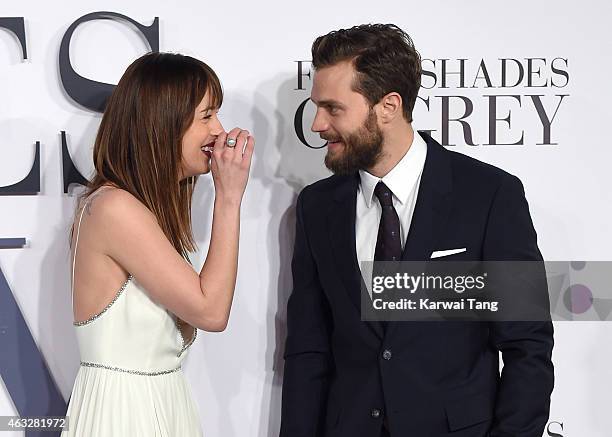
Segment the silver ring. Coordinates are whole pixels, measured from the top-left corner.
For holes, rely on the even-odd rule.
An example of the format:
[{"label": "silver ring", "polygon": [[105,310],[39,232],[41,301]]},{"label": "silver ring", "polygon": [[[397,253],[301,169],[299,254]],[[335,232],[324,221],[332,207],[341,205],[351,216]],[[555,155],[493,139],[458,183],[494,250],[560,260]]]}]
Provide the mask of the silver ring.
[{"label": "silver ring", "polygon": [[232,148],[236,147],[236,139],[230,138],[229,137],[226,141],[226,143],[227,147]]}]

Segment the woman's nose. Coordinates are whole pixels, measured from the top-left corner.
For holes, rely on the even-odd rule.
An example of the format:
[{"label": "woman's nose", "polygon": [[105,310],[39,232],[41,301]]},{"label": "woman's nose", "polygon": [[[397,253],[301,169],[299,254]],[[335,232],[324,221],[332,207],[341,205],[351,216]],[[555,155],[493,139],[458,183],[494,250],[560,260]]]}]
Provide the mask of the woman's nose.
[{"label": "woman's nose", "polygon": [[225,132],[224,128],[222,124],[219,119],[215,117],[216,119],[216,124],[214,127],[214,132],[211,132],[215,135],[220,135],[220,134]]}]

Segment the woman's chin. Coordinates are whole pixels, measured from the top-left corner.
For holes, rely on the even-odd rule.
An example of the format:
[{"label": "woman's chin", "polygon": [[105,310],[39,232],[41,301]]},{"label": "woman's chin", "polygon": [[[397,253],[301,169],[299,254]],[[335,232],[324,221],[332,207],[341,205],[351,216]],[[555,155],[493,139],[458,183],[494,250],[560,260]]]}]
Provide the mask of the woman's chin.
[{"label": "woman's chin", "polygon": [[207,166],[207,167],[197,169],[192,172],[191,173],[192,176],[197,176],[209,174],[211,170],[210,171],[210,167]]},{"label": "woman's chin", "polygon": [[192,177],[209,174],[211,170],[209,165],[205,164],[203,167],[197,168],[193,168],[188,171],[186,171],[183,175],[182,179],[186,179],[187,178]]}]

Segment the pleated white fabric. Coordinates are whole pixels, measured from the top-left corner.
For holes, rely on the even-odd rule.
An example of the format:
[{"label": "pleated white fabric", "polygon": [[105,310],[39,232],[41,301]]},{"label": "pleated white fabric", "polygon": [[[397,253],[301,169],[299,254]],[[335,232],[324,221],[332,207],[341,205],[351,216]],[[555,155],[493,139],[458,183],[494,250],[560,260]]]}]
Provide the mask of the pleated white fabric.
[{"label": "pleated white fabric", "polygon": [[[186,343],[177,324],[177,318],[168,310],[152,301],[144,288],[130,275],[114,298],[103,311],[85,321],[74,323],[78,341],[81,363],[72,392],[67,411],[69,427],[60,436],[111,437],[154,437],[200,437],[202,433],[198,412],[182,370],[181,365],[197,335],[197,328],[193,332],[192,338]],[[75,254],[78,241],[78,235],[83,212],[80,213],[75,246]]]}]

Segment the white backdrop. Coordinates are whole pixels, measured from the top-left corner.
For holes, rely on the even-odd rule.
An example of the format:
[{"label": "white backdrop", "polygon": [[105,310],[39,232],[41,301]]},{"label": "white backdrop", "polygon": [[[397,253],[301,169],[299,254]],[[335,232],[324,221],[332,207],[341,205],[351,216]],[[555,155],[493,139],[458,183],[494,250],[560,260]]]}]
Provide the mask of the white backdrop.
[{"label": "white backdrop", "polygon": [[[279,428],[285,305],[291,289],[290,261],[294,230],[293,204],[300,188],[328,174],[323,165],[324,150],[307,148],[297,139],[293,121],[297,107],[309,94],[311,80],[303,76],[305,90],[297,90],[297,62],[309,60],[312,39],[331,30],[366,22],[394,22],[411,34],[422,57],[438,61],[423,66],[439,76],[442,59],[447,59],[448,71],[458,71],[460,58],[465,59],[465,88],[458,88],[458,75],[449,75],[446,88],[421,89],[420,97],[430,98],[430,110],[419,100],[415,112],[415,128],[435,130],[433,137],[441,140],[442,96],[459,95],[469,98],[474,107],[469,120],[476,146],[465,146],[459,124],[450,122],[451,148],[504,168],[523,179],[542,253],[547,260],[611,260],[612,236],[609,226],[612,209],[609,132],[611,86],[606,74],[612,70],[612,39],[607,29],[612,9],[607,1],[559,1],[496,3],[487,1],[369,2],[312,0],[308,2],[218,2],[106,1],[49,3],[25,0],[1,2],[0,17],[25,17],[28,59],[23,60],[16,38],[0,28],[0,187],[20,181],[31,169],[35,141],[41,141],[41,192],[36,196],[0,196],[0,238],[27,237],[26,248],[0,250],[0,267],[65,400],[71,391],[79,360],[70,307],[68,231],[75,198],[62,193],[60,131],[66,131],[70,153],[82,174],[91,176],[93,139],[101,116],[74,103],[62,88],[57,64],[60,41],[68,26],[84,14],[97,11],[119,12],[145,25],[160,17],[160,50],[186,53],[204,60],[217,71],[225,88],[225,102],[219,115],[227,130],[237,125],[250,129],[257,138],[255,157],[243,207],[239,275],[230,324],[225,333],[200,333],[184,366],[207,436],[275,436]],[[612,384],[612,324],[604,322],[559,322],[555,324],[555,383],[550,418],[550,435],[599,437],[610,436],[609,406]],[[100,82],[116,83],[128,64],[149,49],[141,36],[123,23],[106,20],[82,24],[72,37],[72,65],[79,74]],[[201,178],[193,203],[194,228],[199,250],[192,258],[197,268],[204,262],[211,222],[212,184],[208,176]],[[540,78],[534,72],[532,85],[548,82],[548,87],[527,86],[527,77],[517,87],[500,87],[500,58],[518,59],[526,69],[528,58],[544,58],[532,64],[542,69]],[[499,120],[511,111],[512,123],[497,122],[499,142],[516,141],[524,130],[524,146],[488,145],[488,95],[521,95],[496,100]],[[550,118],[560,104],[551,126],[552,145],[542,145],[542,125],[530,95],[539,95]],[[4,386],[0,383],[0,415],[17,414]],[[485,87],[485,79],[475,80],[481,59],[485,60],[493,87]],[[450,98],[450,118],[464,114],[463,100]],[[566,59],[554,64],[569,74],[569,79],[550,70],[554,58]],[[303,127],[308,130],[313,111],[308,105]],[[321,143],[315,135],[305,135],[312,145]],[[596,296],[611,295],[609,290],[593,290]],[[427,76],[423,86],[432,87],[433,79]]]}]

